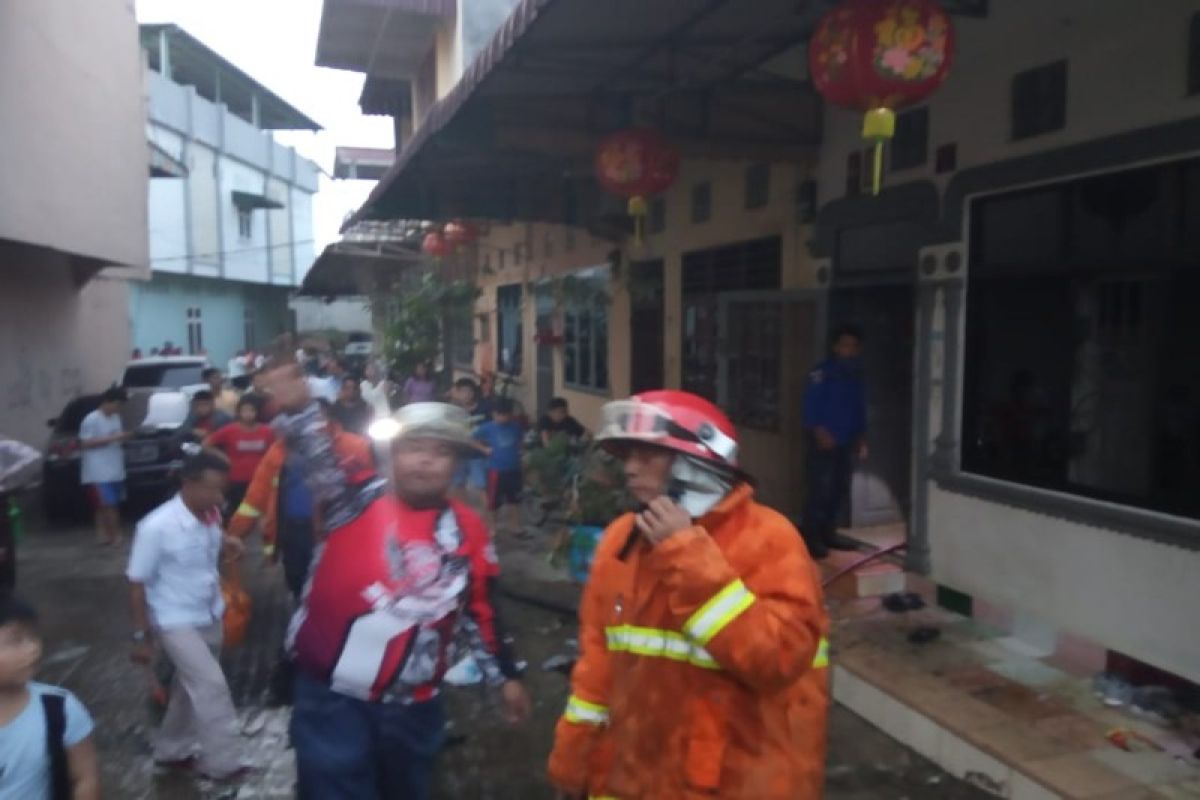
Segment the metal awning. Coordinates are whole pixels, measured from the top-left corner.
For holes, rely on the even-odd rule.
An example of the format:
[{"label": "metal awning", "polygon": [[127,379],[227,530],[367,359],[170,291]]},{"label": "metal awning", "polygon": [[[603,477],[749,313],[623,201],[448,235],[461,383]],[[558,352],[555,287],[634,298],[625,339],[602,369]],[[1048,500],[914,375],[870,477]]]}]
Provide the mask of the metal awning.
[{"label": "metal awning", "polygon": [[141,44],[146,53],[149,67],[167,76],[174,82],[195,87],[197,94],[214,103],[224,103],[232,113],[266,130],[321,130],[321,126],[177,25],[169,24],[145,24],[139,26]]},{"label": "metal awning", "polygon": [[392,149],[356,147],[339,147],[335,149],[333,178],[340,179],[379,180],[394,162],[395,154]]},{"label": "metal awning", "polygon": [[243,191],[233,190],[231,193],[233,204],[239,209],[245,210],[266,209],[275,210],[285,208],[284,204],[267,196]]},{"label": "metal awning", "polygon": [[[350,220],[403,218],[442,219],[454,217],[537,220],[592,226],[614,203],[599,192],[591,173],[595,146],[607,132],[633,125],[651,125],[666,134],[686,157],[758,161],[801,161],[812,157],[820,143],[822,103],[808,79],[806,44],[816,23],[835,0],[522,0],[452,90],[433,107],[362,208]],[[943,0],[950,12],[986,17],[987,0]]]},{"label": "metal awning", "polygon": [[324,298],[371,295],[385,291],[406,271],[428,262],[416,249],[394,246],[339,242],[327,246],[313,264],[303,281],[299,292],[301,296]]},{"label": "metal awning", "polygon": [[605,133],[633,124],[652,125],[668,135],[686,157],[797,161],[813,155],[820,138],[820,101],[807,79],[804,45],[818,18],[831,4],[825,0],[617,0],[523,0],[452,91],[433,108],[354,220],[399,217],[436,219],[454,216],[575,222],[597,202],[590,162],[596,145]]}]

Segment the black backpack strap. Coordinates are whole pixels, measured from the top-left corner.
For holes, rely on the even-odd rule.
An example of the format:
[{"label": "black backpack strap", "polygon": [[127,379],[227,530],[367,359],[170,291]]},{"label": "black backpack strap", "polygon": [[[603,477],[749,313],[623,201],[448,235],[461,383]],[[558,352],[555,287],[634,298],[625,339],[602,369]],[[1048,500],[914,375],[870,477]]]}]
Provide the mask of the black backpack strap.
[{"label": "black backpack strap", "polygon": [[65,706],[65,697],[54,692],[41,695],[46,724],[46,748],[50,763],[51,787],[50,797],[54,800],[71,800],[71,791],[68,762],[64,741],[66,727]]}]

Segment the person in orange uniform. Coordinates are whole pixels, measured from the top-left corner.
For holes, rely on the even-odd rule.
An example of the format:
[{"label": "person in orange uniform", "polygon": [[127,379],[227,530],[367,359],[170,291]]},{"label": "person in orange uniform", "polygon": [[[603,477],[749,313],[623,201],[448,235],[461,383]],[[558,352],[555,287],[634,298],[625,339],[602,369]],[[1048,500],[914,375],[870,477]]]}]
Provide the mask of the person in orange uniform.
[{"label": "person in orange uniform", "polygon": [[[293,489],[291,483],[303,477],[289,472],[286,446],[282,440],[276,440],[259,464],[242,501],[229,524],[228,534],[245,539],[261,519],[265,555],[273,561],[281,556],[276,550],[277,542],[281,550],[286,582],[294,599],[298,599],[304,584],[318,534],[311,495],[301,509],[290,509],[291,503],[281,503],[281,494]],[[366,438],[344,431],[330,416],[327,408],[323,405],[327,421],[334,431],[334,448],[343,461],[361,464],[364,470],[373,464],[370,443]]]},{"label": "person in orange uniform", "polygon": [[736,431],[725,415],[708,401],[681,391],[655,391],[607,404],[597,441],[624,461],[628,490],[641,507],[610,524],[599,544],[580,607],[580,657],[572,676],[572,692],[556,732],[548,773],[561,798],[632,800],[719,798],[726,800],[816,800],[822,796],[829,701],[827,623],[817,570],[796,530],[782,515],[756,502],[752,485],[738,467]]}]

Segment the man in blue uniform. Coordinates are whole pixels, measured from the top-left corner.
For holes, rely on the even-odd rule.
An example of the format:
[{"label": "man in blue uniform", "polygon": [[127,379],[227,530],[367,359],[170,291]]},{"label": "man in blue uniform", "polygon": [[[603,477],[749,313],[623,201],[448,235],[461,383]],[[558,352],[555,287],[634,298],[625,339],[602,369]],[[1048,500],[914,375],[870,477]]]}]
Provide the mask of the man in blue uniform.
[{"label": "man in blue uniform", "polygon": [[861,365],[862,333],[855,326],[842,326],[833,332],[830,357],[815,367],[808,376],[804,402],[804,424],[807,435],[807,489],[805,510],[802,527],[811,555],[815,558],[824,558],[830,549],[853,549],[852,545],[838,538],[836,533],[839,519],[849,491],[853,459],[866,457],[866,397]]}]

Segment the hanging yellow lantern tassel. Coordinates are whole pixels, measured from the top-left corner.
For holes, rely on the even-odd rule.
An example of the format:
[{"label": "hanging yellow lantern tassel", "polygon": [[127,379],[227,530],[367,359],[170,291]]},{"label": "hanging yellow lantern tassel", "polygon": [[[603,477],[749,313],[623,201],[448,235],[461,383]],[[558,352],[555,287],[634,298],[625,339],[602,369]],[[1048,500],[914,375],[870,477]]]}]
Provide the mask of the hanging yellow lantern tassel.
[{"label": "hanging yellow lantern tassel", "polygon": [[635,244],[640,247],[643,243],[644,237],[644,222],[649,212],[648,200],[643,196],[634,196],[629,199],[627,209],[629,215],[633,218],[635,226],[634,235]]},{"label": "hanging yellow lantern tassel", "polygon": [[867,111],[864,116],[863,127],[863,138],[874,143],[872,195],[880,194],[883,166],[883,153],[884,143],[894,137],[896,116],[894,111],[885,107],[879,107]]}]

